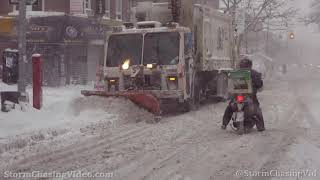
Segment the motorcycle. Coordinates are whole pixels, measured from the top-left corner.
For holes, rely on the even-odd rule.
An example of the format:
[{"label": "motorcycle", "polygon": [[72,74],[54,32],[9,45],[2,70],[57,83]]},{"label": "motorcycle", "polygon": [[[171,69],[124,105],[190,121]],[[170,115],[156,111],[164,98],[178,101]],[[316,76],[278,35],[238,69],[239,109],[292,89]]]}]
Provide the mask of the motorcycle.
[{"label": "motorcycle", "polygon": [[255,104],[252,97],[252,87],[251,72],[247,70],[236,70],[238,71],[233,71],[229,73],[229,92],[232,98],[230,104],[233,111],[231,126],[234,131],[239,134],[250,133],[254,126],[261,122],[256,112],[260,111],[259,105]]},{"label": "motorcycle", "polygon": [[258,116],[251,112],[256,112],[256,108],[250,95],[251,94],[237,94],[231,103],[235,111],[234,112],[231,119],[232,120],[231,127],[235,132],[239,134],[243,134],[251,132],[255,125],[260,122],[260,120]]}]

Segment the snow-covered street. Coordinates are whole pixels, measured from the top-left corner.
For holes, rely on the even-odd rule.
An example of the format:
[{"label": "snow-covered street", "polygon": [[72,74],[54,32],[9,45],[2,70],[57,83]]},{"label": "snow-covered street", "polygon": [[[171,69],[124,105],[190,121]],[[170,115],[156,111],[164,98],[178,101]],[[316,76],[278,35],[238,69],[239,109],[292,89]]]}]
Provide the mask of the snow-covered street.
[{"label": "snow-covered street", "polygon": [[0,180],[98,180],[102,179],[119,180],[320,180],[320,63],[319,58],[320,36],[320,0],[132,0],[65,0],[61,1],[37,0],[1,0],[0,6]]},{"label": "snow-covered street", "polygon": [[255,131],[241,136],[234,133],[229,127],[227,131],[220,130],[222,115],[227,103],[211,104],[203,106],[200,110],[178,115],[173,115],[166,117],[158,124],[147,123],[152,116],[129,101],[123,99],[88,97],[81,97],[78,90],[85,87],[67,87],[63,89],[45,89],[45,97],[54,97],[55,102],[49,99],[44,101],[44,109],[39,112],[34,111],[25,113],[21,112],[0,113],[1,131],[0,158],[1,156],[0,173],[3,174],[7,171],[18,172],[30,172],[34,171],[49,172],[65,172],[72,171],[112,173],[111,179],[130,179],[135,180],[148,179],[152,180],[165,179],[171,180],[242,179],[284,179],[283,177],[257,177],[258,172],[296,172],[311,171],[300,176],[310,175],[312,177],[286,177],[286,179],[319,179],[313,176],[320,166],[319,147],[320,128],[319,113],[318,109],[320,96],[318,83],[320,79],[314,74],[320,72],[318,69],[306,69],[302,70],[292,67],[287,75],[266,81],[264,91],[259,94],[266,123],[267,131],[260,133]]}]

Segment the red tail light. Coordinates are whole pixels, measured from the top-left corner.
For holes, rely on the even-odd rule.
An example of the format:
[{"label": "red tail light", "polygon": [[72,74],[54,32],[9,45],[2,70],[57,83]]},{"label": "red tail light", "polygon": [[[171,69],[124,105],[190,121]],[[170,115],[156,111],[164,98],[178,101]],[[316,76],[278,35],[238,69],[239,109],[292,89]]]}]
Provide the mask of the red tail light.
[{"label": "red tail light", "polygon": [[245,97],[242,95],[238,95],[236,98],[237,102],[241,103],[244,102]]}]

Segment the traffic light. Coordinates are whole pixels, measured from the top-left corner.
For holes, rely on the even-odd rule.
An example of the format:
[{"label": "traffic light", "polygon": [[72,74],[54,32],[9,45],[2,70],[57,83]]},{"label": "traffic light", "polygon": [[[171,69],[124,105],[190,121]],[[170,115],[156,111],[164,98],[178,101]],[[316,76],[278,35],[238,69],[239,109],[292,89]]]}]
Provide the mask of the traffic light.
[{"label": "traffic light", "polygon": [[291,39],[295,39],[295,35],[292,31],[289,35],[290,40]]}]

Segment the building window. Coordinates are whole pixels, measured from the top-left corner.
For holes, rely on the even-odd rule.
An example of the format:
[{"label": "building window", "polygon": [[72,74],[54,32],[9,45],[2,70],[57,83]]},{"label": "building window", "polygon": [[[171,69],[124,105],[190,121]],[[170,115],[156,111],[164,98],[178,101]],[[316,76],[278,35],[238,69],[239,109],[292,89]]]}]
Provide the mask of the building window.
[{"label": "building window", "polygon": [[116,19],[118,20],[122,20],[122,0],[116,0]]},{"label": "building window", "polygon": [[19,11],[19,6],[17,5],[13,5],[13,12]]},{"label": "building window", "polygon": [[84,5],[85,9],[91,9],[91,1],[89,0],[84,0]]},{"label": "building window", "polygon": [[110,0],[105,0],[105,17],[110,18],[111,14],[110,7]]},{"label": "building window", "polygon": [[[27,5],[26,7],[28,11],[45,11],[45,0],[39,0],[38,4],[34,5]],[[19,11],[19,5],[13,5],[13,12],[18,11]]]},{"label": "building window", "polygon": [[45,11],[45,0],[38,0],[37,4],[32,5],[32,11]]},{"label": "building window", "polygon": [[92,14],[91,1],[92,0],[85,0],[83,1],[84,5],[83,8],[84,6],[84,13],[90,15]]}]

